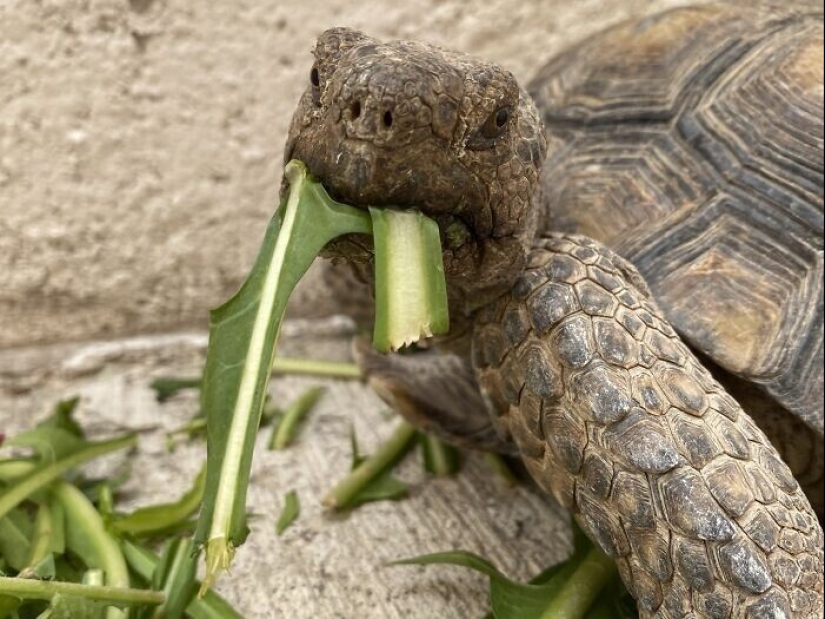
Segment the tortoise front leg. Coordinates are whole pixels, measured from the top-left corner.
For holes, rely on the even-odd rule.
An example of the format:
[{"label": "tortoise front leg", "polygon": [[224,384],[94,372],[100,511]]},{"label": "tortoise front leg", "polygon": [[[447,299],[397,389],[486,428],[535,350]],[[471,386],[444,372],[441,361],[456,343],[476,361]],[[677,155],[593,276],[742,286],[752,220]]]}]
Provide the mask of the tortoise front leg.
[{"label": "tortoise front leg", "polygon": [[395,354],[385,355],[377,353],[366,339],[356,339],[354,347],[354,356],[370,387],[386,402],[410,423],[422,431],[433,434],[452,444],[472,449],[514,454],[516,450],[513,444],[504,440],[497,430],[482,398],[474,372],[468,360],[453,354],[425,351],[413,354]]},{"label": "tortoise front leg", "polygon": [[601,245],[582,237],[556,236],[540,240],[530,257],[530,266],[509,294],[480,313],[474,334],[473,359],[481,387],[496,410],[498,426],[514,439],[530,472],[537,482],[573,512],[582,527],[603,550],[615,558],[623,578],[647,618],[810,619],[823,616],[823,538],[821,528],[801,488],[764,434],[708,373],[670,327],[650,299],[636,270]]}]

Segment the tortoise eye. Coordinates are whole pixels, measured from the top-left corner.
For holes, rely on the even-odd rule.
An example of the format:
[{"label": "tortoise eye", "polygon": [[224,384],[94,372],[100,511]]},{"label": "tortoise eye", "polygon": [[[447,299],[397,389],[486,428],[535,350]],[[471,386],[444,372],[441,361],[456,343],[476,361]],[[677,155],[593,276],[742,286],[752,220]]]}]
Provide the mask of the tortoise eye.
[{"label": "tortoise eye", "polygon": [[481,135],[488,139],[494,139],[502,135],[510,116],[510,111],[508,107],[500,108],[490,115],[480,129]]},{"label": "tortoise eye", "polygon": [[505,133],[512,114],[510,106],[504,106],[494,111],[485,121],[474,136],[468,141],[467,148],[474,150],[482,150],[491,148],[495,145],[495,141]]}]

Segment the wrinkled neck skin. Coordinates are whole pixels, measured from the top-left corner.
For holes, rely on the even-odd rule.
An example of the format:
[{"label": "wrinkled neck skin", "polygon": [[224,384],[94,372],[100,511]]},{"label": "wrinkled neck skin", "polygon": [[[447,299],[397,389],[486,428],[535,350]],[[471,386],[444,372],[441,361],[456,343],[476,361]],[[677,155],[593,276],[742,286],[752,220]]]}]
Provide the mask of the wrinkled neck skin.
[{"label": "wrinkled neck skin", "polygon": [[[451,316],[451,340],[462,340],[476,310],[508,291],[523,271],[542,216],[538,193],[539,175],[547,151],[544,129],[532,100],[509,72],[495,65],[436,47],[408,41],[380,42],[352,29],[336,28],[323,33],[317,42],[307,87],[293,117],[285,150],[285,160],[301,159],[335,199],[351,205],[418,209],[439,223]],[[326,246],[324,257],[351,265],[360,280],[372,284],[372,240],[367,237],[344,236]]]}]

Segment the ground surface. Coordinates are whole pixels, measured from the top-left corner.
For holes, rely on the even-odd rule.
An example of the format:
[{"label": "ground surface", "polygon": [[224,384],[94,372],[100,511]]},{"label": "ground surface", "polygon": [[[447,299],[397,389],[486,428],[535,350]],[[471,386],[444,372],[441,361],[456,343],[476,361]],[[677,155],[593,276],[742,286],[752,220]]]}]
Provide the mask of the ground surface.
[{"label": "ground surface", "polygon": [[[248,269],[275,203],[282,167],[281,154],[291,111],[307,82],[315,36],[332,25],[348,25],[384,38],[420,38],[501,62],[521,80],[528,80],[540,64],[565,46],[619,20],[686,3],[682,0],[423,0],[413,2],[336,0],[229,0],[218,2],[179,0],[5,0],[0,3],[0,347],[202,327],[206,311],[236,287]],[[330,302],[313,276],[300,289],[295,308],[300,315],[329,313]]]},{"label": "ground surface", "polygon": [[[231,576],[222,580],[218,589],[248,618],[335,619],[479,619],[486,609],[486,580],[467,571],[448,567],[385,567],[388,561],[441,550],[464,549],[483,554],[510,575],[524,580],[567,555],[570,549],[566,519],[561,510],[528,489],[507,487],[479,457],[471,457],[457,477],[441,480],[426,478],[417,453],[407,458],[399,475],[413,486],[409,500],[366,505],[343,517],[326,513],[319,503],[325,491],[348,469],[350,458],[349,432],[354,425],[365,453],[390,434],[397,420],[387,418],[384,405],[359,382],[323,381],[329,388],[310,417],[295,446],[283,452],[268,452],[262,447],[267,435],[262,432],[255,457],[249,501],[250,510],[257,514],[247,544],[239,549]],[[205,335],[184,334],[113,342],[0,352],[0,431],[12,434],[32,426],[58,399],[81,395],[78,419],[96,437],[131,429],[140,432],[139,452],[133,460],[123,508],[172,500],[186,490],[202,464],[205,446],[199,442],[166,450],[165,433],[190,419],[197,407],[194,393],[158,406],[148,385],[152,377],[162,375],[196,375],[203,363]],[[281,351],[286,355],[346,359],[348,338],[338,322],[296,324],[286,330]],[[296,489],[303,508],[299,520],[278,539],[273,528],[286,491]],[[276,401],[289,401],[318,379],[292,377],[274,379],[271,390]],[[99,466],[111,472],[120,462],[110,459]]]}]

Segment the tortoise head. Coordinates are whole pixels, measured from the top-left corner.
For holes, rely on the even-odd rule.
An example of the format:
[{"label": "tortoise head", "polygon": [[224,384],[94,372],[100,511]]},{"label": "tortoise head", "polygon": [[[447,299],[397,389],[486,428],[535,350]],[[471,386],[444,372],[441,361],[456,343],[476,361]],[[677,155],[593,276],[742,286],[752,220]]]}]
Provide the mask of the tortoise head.
[{"label": "tortoise head", "polygon": [[[439,222],[452,312],[468,312],[509,288],[523,267],[540,218],[535,193],[546,150],[544,131],[535,106],[510,73],[498,66],[413,41],[382,43],[352,29],[328,29],[318,40],[306,89],[292,120],[284,160],[301,159],[337,200],[357,206],[388,206],[417,209]],[[368,241],[345,237],[331,244],[324,253],[329,257],[342,258],[357,265],[367,265],[371,259]]]}]

